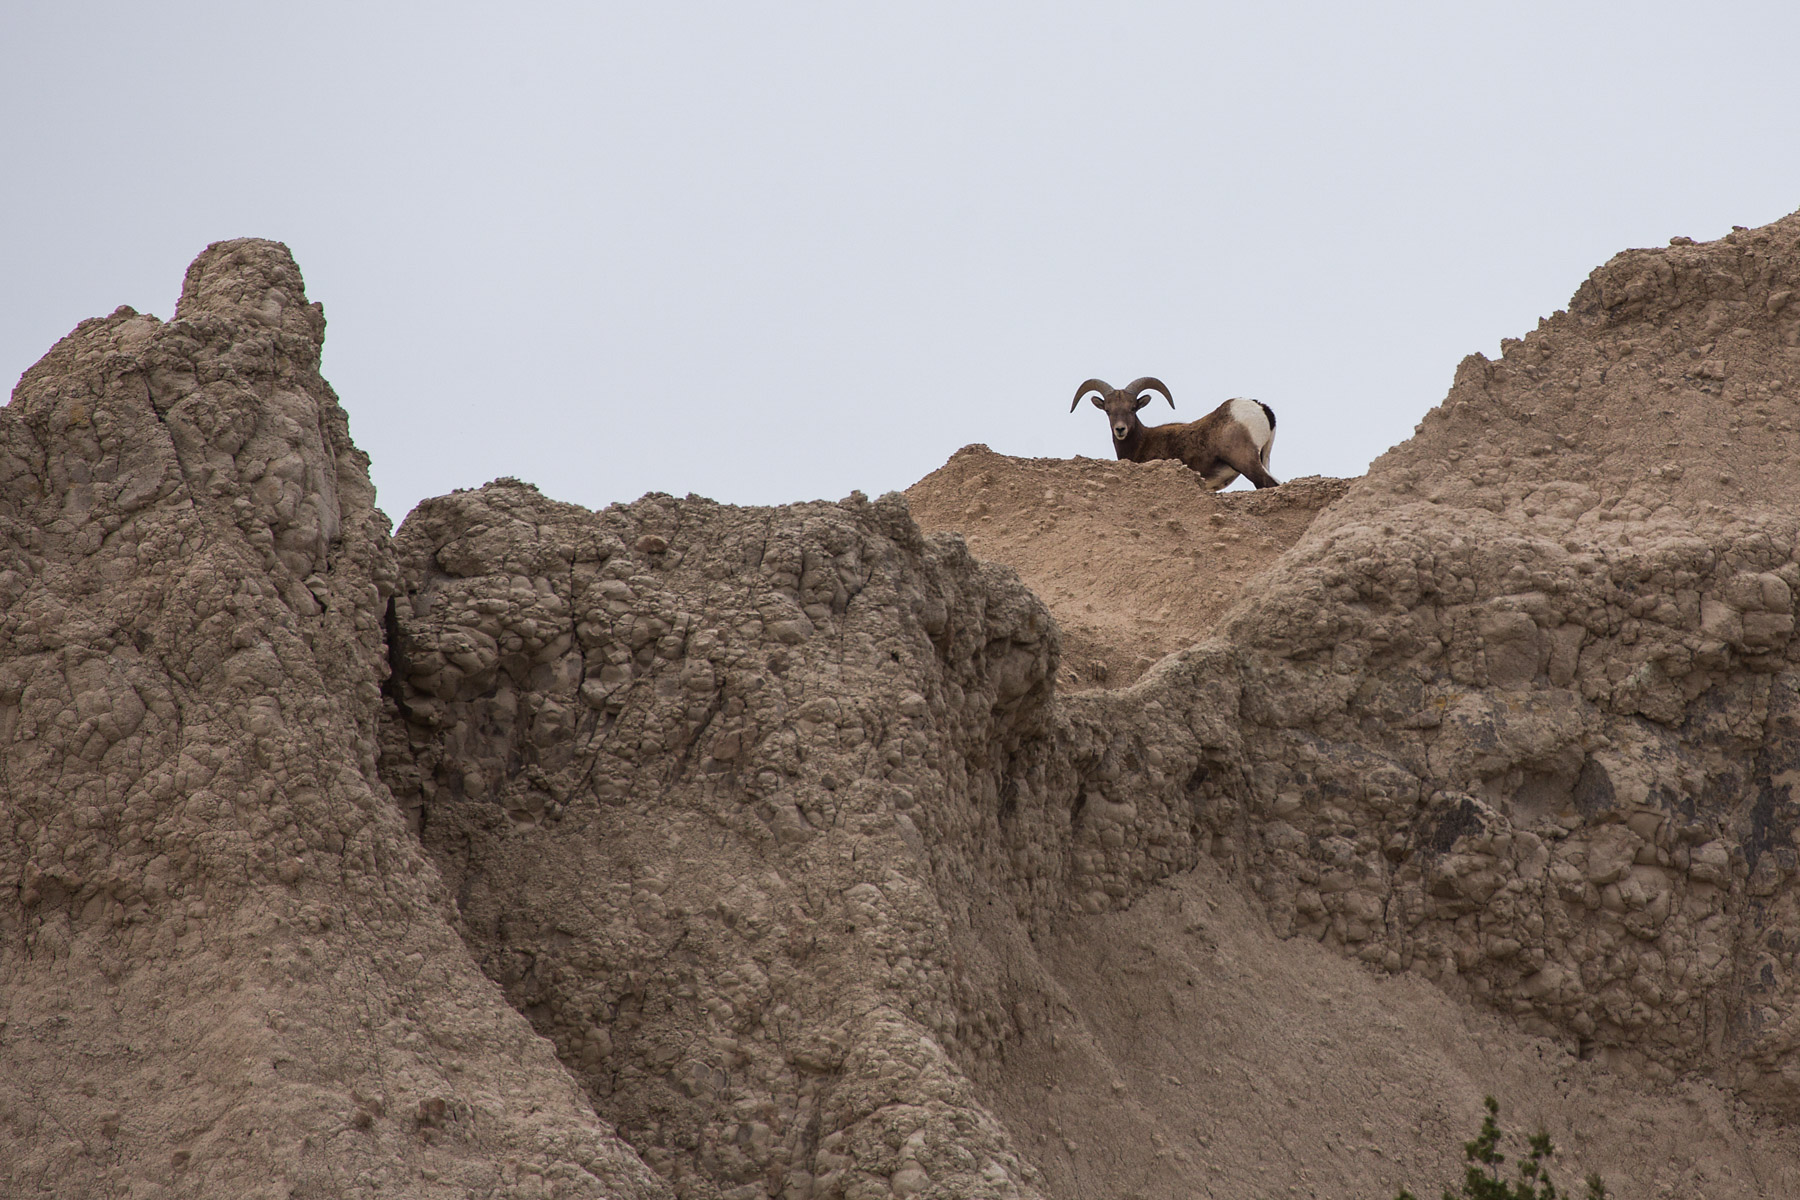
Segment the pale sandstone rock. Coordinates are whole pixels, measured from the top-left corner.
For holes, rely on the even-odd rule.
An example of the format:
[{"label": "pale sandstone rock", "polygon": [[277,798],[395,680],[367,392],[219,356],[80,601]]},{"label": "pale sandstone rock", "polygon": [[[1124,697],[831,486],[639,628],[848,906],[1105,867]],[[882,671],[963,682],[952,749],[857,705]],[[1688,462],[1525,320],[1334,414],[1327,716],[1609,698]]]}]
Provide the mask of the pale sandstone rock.
[{"label": "pale sandstone rock", "polygon": [[[1800,682],[1791,632],[1799,487],[1792,470],[1796,329],[1762,300],[1795,273],[1800,218],[1722,242],[1624,254],[1596,272],[1571,306],[1493,361],[1467,360],[1446,403],[1318,519],[1202,645],[1164,659],[1130,690],[1056,696],[1056,635],[1040,604],[1007,575],[969,559],[957,537],[920,539],[899,499],[746,511],[658,496],[591,515],[507,482],[426,504],[402,532],[397,701],[385,765],[451,885],[477,956],[575,1067],[598,1107],[684,1195],[725,1196],[752,1183],[841,1197],[913,1186],[898,1145],[917,1130],[956,1129],[961,1156],[927,1151],[915,1168],[947,1195],[1028,1194],[1046,1184],[997,1124],[984,1086],[1021,1032],[1009,1014],[1022,995],[1056,986],[1028,951],[973,915],[991,900],[1038,938],[1072,914],[1116,911],[1210,855],[1233,869],[1284,931],[1338,945],[1384,970],[1415,972],[1652,1079],[1698,1069],[1783,1113],[1800,1101],[1789,1023],[1791,955],[1764,935],[1790,927],[1800,771]],[[522,573],[546,580],[559,609],[485,617],[481,604]],[[729,917],[734,880],[768,877],[766,924]],[[612,1024],[616,1063],[582,1067],[579,1045],[596,1020]],[[1047,502],[1094,487],[1096,464],[1074,464]],[[768,1152],[745,1150],[747,1113],[772,1129]],[[999,487],[1006,460],[975,457],[982,487]],[[649,901],[629,881],[653,871],[662,885]],[[582,715],[547,735],[544,713]],[[481,632],[495,647],[455,658]]]},{"label": "pale sandstone rock", "polygon": [[[1005,772],[1048,761],[1055,631],[1046,611],[1007,571],[975,562],[957,539],[922,540],[900,497],[753,511],[659,497],[593,514],[505,481],[422,504],[396,543],[408,583],[396,605],[400,678],[383,772],[418,811],[424,843],[438,857],[475,954],[564,1056],[603,1112],[684,1195],[891,1195],[1024,1196],[1036,1194],[1037,1171],[981,1101],[966,1064],[997,1049],[1012,1021],[1000,997],[971,991],[959,979],[955,904],[974,904],[974,873],[994,870],[1008,828],[1035,827],[1047,858],[1003,867],[1044,916],[1059,910],[1056,862],[1075,815],[1006,797]],[[1132,806],[1095,799],[1099,845],[1143,838]],[[445,652],[479,633],[495,650],[465,664]],[[502,594],[521,602],[492,612],[483,598]],[[592,1051],[595,1026],[607,1029],[607,1054]]]},{"label": "pale sandstone rock", "polygon": [[[122,313],[83,326],[27,375],[0,425],[5,785],[0,886],[8,1186],[67,1179],[66,1194],[516,1194],[830,1197],[1265,1194],[1324,1170],[1342,1195],[1419,1184],[1403,1164],[1319,1151],[1293,1111],[1347,1114],[1430,1166],[1468,1130],[1452,1122],[1427,1150],[1416,1118],[1447,1103],[1404,1020],[1473,1032],[1479,1069],[1583,1111],[1587,1153],[1638,1182],[1715,1196],[1793,1193],[1800,1169],[1731,1108],[1727,1090],[1782,1118],[1800,1104],[1795,982],[1800,686],[1792,628],[1800,486],[1792,467],[1799,341],[1800,216],[1715,243],[1619,255],[1538,331],[1463,364],[1448,400],[1354,486],[1317,482],[1298,504],[1252,497],[1284,531],[1242,562],[1278,560],[1220,614],[1183,612],[1208,639],[1155,662],[1131,688],[1059,696],[1057,612],[951,534],[922,536],[899,496],[748,510],[658,496],[591,514],[510,479],[421,505],[389,550],[340,410],[315,371],[322,320],[278,246],[228,242],[201,257],[173,323]],[[1186,483],[1173,467],[1037,463],[1048,503],[1148,470],[1160,490]],[[1182,513],[1233,546],[1258,537],[1254,514],[1227,499]],[[1637,1121],[1685,1150],[1646,1162]],[[1446,993],[1513,1024],[1443,1016]],[[964,452],[1000,483],[1008,460]]]},{"label": "pale sandstone rock", "polygon": [[[1236,687],[1248,716],[1241,750],[1255,781],[1247,811],[1274,810],[1314,848],[1341,823],[1326,808],[1348,811],[1361,837],[1401,847],[1378,861],[1384,892],[1417,917],[1376,930],[1404,965],[1456,962],[1468,978],[1442,981],[1562,1027],[1672,1070],[1711,1069],[1761,1101],[1793,1112],[1795,1044],[1752,1013],[1793,1006],[1792,962],[1765,937],[1791,908],[1800,795],[1800,652],[1792,637],[1800,519],[1792,431],[1800,406],[1800,325],[1770,317],[1762,298],[1800,272],[1800,217],[1709,244],[1623,254],[1596,272],[1571,305],[1493,361],[1465,361],[1449,398],[1321,519],[1205,652]],[[1244,865],[1273,906],[1326,939],[1349,941],[1344,921],[1322,921],[1303,852],[1249,825]],[[1533,871],[1513,848],[1477,869],[1465,847],[1526,829],[1549,856]],[[1709,1038],[1707,1015],[1650,978],[1678,978],[1738,1031],[1723,1046]],[[1288,700],[1325,666],[1353,673],[1329,706]],[[1468,903],[1482,905],[1482,959],[1443,953],[1467,942],[1456,926]],[[1631,979],[1661,999],[1628,1005],[1608,981]],[[1394,810],[1393,792],[1416,798],[1417,811]],[[1724,955],[1712,929],[1732,929]],[[1373,796],[1372,772],[1390,780]]]},{"label": "pale sandstone rock", "polygon": [[385,523],[335,397],[317,372],[324,323],[284,246],[240,240],[211,246],[190,268],[175,318],[167,324],[127,309],[83,324],[22,378],[0,424],[0,998],[0,1194],[67,1196],[662,1196],[667,1189],[594,1117],[545,1046],[476,969],[447,921],[440,884],[375,771],[380,688],[389,673],[382,625],[396,576]]}]

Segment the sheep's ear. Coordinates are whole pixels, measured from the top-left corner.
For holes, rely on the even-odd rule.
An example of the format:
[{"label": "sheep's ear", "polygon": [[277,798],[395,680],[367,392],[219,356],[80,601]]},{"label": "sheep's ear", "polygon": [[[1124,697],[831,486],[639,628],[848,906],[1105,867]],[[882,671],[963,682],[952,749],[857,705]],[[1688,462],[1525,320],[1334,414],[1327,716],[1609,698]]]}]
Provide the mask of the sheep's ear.
[{"label": "sheep's ear", "polygon": [[1145,394],[1138,397],[1134,406],[1135,410],[1140,410],[1149,403],[1153,397],[1149,394]]},{"label": "sheep's ear", "polygon": [[1105,409],[1105,404],[1103,398],[1098,395],[1091,396],[1091,403],[1097,408]]}]

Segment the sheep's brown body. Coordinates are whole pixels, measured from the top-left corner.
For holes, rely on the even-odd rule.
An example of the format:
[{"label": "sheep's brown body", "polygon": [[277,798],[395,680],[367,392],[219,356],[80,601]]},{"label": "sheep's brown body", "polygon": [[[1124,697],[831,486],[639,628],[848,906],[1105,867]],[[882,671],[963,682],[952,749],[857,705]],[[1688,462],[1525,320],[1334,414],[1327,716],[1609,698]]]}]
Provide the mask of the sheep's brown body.
[{"label": "sheep's brown body", "polygon": [[1149,400],[1148,392],[1160,392],[1173,408],[1173,399],[1159,380],[1145,376],[1123,389],[1113,389],[1100,380],[1088,380],[1077,393],[1071,411],[1089,391],[1100,393],[1092,402],[1108,414],[1117,458],[1141,463],[1157,459],[1178,459],[1198,474],[1211,491],[1226,487],[1242,473],[1258,488],[1278,486],[1278,481],[1266,470],[1276,424],[1273,410],[1257,401],[1240,398],[1228,400],[1206,416],[1192,422],[1145,426],[1136,414]]}]

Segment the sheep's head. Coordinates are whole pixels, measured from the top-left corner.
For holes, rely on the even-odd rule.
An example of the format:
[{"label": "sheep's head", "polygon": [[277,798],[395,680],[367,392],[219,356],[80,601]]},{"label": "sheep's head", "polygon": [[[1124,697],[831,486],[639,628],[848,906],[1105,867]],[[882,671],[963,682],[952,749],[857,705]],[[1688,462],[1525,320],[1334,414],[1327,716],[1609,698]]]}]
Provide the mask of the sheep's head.
[{"label": "sheep's head", "polygon": [[1136,412],[1150,402],[1150,392],[1160,393],[1174,408],[1172,396],[1161,381],[1153,377],[1141,377],[1121,389],[1114,389],[1104,381],[1097,379],[1088,379],[1078,389],[1071,406],[1072,413],[1083,397],[1093,393],[1092,403],[1107,413],[1115,441],[1124,441],[1138,424]]}]

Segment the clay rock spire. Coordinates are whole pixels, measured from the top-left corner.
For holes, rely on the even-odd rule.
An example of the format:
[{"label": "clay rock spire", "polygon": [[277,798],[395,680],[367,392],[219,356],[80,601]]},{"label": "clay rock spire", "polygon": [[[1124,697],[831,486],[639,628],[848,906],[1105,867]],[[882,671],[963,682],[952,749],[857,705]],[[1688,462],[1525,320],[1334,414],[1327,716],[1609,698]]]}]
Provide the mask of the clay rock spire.
[{"label": "clay rock spire", "polygon": [[659,1196],[666,1192],[593,1116],[547,1050],[474,967],[445,918],[434,876],[375,771],[375,736],[386,663],[383,624],[395,574],[386,525],[336,399],[317,372],[325,322],[284,245],[243,239],[210,246],[189,271],[176,318],[167,324],[125,308],[82,324],[25,374],[0,419],[0,1057],[0,1193],[24,1194],[53,1179],[59,1196],[176,1195],[211,1196],[540,1194],[549,1179],[568,1196]]}]

